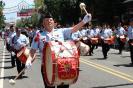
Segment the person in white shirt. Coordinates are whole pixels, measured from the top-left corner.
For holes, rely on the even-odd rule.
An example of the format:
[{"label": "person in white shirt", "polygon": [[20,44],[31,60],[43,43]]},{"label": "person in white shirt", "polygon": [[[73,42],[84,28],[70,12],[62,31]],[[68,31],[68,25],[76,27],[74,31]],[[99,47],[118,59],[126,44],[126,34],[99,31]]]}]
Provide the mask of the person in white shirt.
[{"label": "person in white shirt", "polygon": [[[47,13],[43,15],[42,16],[41,21],[42,27],[43,25],[42,31],[38,32],[35,36],[32,42],[31,47],[30,53],[29,57],[26,62],[26,67],[29,68],[30,68],[32,64],[31,63],[33,59],[36,59],[32,57],[34,57],[36,52],[39,48],[41,56],[41,59],[44,59],[42,58],[43,54],[42,56],[43,49],[45,46],[46,42],[53,41],[59,41],[70,40],[71,38],[71,34],[77,31],[83,26],[90,21],[91,21],[91,14],[89,14],[85,15],[85,16],[82,21],[78,23],[78,24],[74,26],[69,28],[65,28],[55,29],[54,26],[55,28],[54,20],[52,16],[52,15],[49,14],[51,13]],[[55,86],[50,86],[47,84],[45,79],[44,79],[45,77],[43,71],[44,67],[42,66],[41,70],[42,74],[42,77],[44,82],[45,88],[55,88]],[[69,88],[69,85],[60,85],[58,86],[56,87],[58,88]]]},{"label": "person in white shirt", "polygon": [[131,65],[133,65],[133,18],[131,18],[129,24],[128,30],[128,34],[129,42],[128,40],[129,44],[130,50],[131,61]]},{"label": "person in white shirt", "polygon": [[122,54],[122,51],[124,47],[125,43],[125,41],[122,41],[121,37],[125,37],[126,33],[125,29],[123,28],[121,23],[119,23],[116,31],[116,35],[119,46],[118,49],[119,49],[119,53],[117,54]]},{"label": "person in white shirt", "polygon": [[100,35],[101,35],[101,40],[102,38],[101,42],[102,46],[102,50],[104,58],[105,59],[107,59],[107,54],[110,49],[110,45],[106,42],[110,37],[111,39],[112,34],[112,30],[110,28],[109,29],[105,23],[103,26],[103,27],[102,31]]},{"label": "person in white shirt", "polygon": [[11,54],[11,63],[12,67],[15,67],[15,55],[13,51],[12,50],[11,44],[12,42],[12,38],[16,35],[15,30],[15,26],[11,25],[10,27],[10,31],[8,37],[7,36],[8,41],[8,45],[7,45],[9,48],[9,50],[8,50]]}]

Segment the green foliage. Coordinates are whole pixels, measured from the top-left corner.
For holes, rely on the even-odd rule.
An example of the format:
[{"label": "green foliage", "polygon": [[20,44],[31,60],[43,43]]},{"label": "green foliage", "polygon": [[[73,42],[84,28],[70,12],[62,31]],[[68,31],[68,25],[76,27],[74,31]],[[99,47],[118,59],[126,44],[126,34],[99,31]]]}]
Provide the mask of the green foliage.
[{"label": "green foliage", "polygon": [[[83,2],[86,4],[86,8],[88,12],[92,13],[93,19],[93,23],[97,24],[98,23],[113,23],[117,20],[118,21],[120,21],[121,15],[125,11],[124,6],[122,3],[124,0],[35,0],[35,5],[37,10],[38,8],[39,13],[45,13],[43,12],[48,11],[52,14],[56,21],[60,22],[62,25],[69,24],[77,23],[79,20],[79,18],[84,16],[84,14],[82,14],[80,9],[79,6],[80,3]],[[28,21],[21,23],[19,23],[19,26],[23,26],[32,25],[37,26],[39,22],[38,19],[39,18],[38,13],[34,13],[28,20]],[[116,16],[120,18],[115,19],[114,17]],[[27,23],[28,22],[30,23]]]},{"label": "green foliage", "polygon": [[35,12],[31,17],[31,24],[34,26],[38,26],[39,21],[38,16],[37,12],[36,14]]},{"label": "green foliage", "polygon": [[80,14],[79,6],[77,6],[78,0],[44,0],[45,5],[47,6],[47,10],[51,13],[56,20],[63,24],[73,24],[71,23],[76,22]]},{"label": "green foliage", "polygon": [[22,18],[18,20],[17,19],[16,26],[16,27],[23,28],[24,27],[28,27],[32,25],[31,18]]},{"label": "green foliage", "polygon": [[3,29],[5,25],[5,21],[4,23],[5,18],[3,14],[3,9],[5,5],[3,1],[0,1],[0,29]]},{"label": "green foliage", "polygon": [[121,3],[125,0],[44,0],[44,2],[47,6],[48,11],[51,12],[55,19],[56,19],[62,23],[65,24],[69,23],[70,25],[73,21],[76,22],[77,22],[79,17],[81,16],[81,12],[79,6],[80,2],[84,2],[86,5],[86,7],[87,11],[92,13],[93,17],[93,19],[97,19],[100,22],[106,22],[111,23],[115,20],[113,18],[114,16],[118,16],[120,17],[123,12],[124,14],[125,9],[123,8],[125,8],[123,4]]}]

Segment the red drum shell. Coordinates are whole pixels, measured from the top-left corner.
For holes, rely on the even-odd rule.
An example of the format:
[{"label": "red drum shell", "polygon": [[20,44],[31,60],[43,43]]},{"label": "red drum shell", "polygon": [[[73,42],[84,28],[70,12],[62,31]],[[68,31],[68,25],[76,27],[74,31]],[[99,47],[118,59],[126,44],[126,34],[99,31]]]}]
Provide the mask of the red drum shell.
[{"label": "red drum shell", "polygon": [[125,43],[126,42],[126,38],[120,38],[121,41]]},{"label": "red drum shell", "polygon": [[91,38],[91,43],[93,44],[97,44],[98,42],[98,38]]},{"label": "red drum shell", "polygon": [[126,42],[126,38],[123,34],[123,36],[120,36],[120,42],[121,40],[124,44]]},{"label": "red drum shell", "polygon": [[26,48],[22,48],[17,54],[17,56],[21,62],[25,64],[29,54],[29,50],[25,47]]},{"label": "red drum shell", "polygon": [[115,43],[114,39],[116,38],[112,37],[110,38],[109,38],[105,40],[104,39],[104,43],[108,43],[106,44],[111,45]]},{"label": "red drum shell", "polygon": [[[75,42],[70,41],[62,42],[58,42],[53,41],[46,43],[46,44],[43,50],[43,63],[42,61],[43,70],[44,80],[46,81],[47,85],[52,86],[64,84],[64,85],[71,84],[75,83],[77,81],[79,73],[78,69],[79,67],[79,54],[77,48],[74,43]],[[65,54],[71,52],[71,54],[69,58],[69,54],[65,56],[65,55],[62,54],[65,52]],[[71,49],[70,50],[65,47],[71,47]],[[63,57],[61,56],[59,55],[63,55]]]}]

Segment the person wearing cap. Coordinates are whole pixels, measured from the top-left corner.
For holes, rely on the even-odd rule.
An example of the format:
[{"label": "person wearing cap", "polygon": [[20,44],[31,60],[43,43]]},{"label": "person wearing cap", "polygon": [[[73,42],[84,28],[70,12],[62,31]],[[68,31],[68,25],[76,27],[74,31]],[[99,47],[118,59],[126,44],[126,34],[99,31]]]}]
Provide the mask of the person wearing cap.
[{"label": "person wearing cap", "polygon": [[[89,39],[90,37],[91,45],[89,55],[91,56],[93,53],[93,51],[96,45],[97,46],[98,45],[98,38],[100,34],[100,29],[99,31],[98,27],[95,27],[91,29],[90,32]],[[97,38],[97,41],[96,39],[97,42],[94,42],[93,44],[92,40],[93,38]]]},{"label": "person wearing cap", "polygon": [[8,38],[8,42],[7,43],[9,44],[5,45],[9,48],[7,48],[8,50],[11,54],[11,63],[12,67],[15,67],[15,60],[14,55],[15,55],[13,51],[11,49],[11,42],[13,41],[11,41],[14,36],[16,35],[15,30],[15,29],[14,25],[11,25],[10,28],[9,34],[7,40]]},{"label": "person wearing cap", "polygon": [[102,51],[104,58],[105,59],[109,58],[106,56],[109,54],[107,54],[110,49],[110,44],[106,41],[110,40],[110,39],[112,35],[112,30],[106,25],[108,24],[104,24],[102,30],[100,34],[101,38]]},{"label": "person wearing cap", "polygon": [[[42,24],[42,28],[41,31],[37,33],[34,38],[32,42],[30,53],[30,54],[26,62],[26,67],[29,68],[31,67],[32,63],[31,63],[34,58],[32,57],[34,57],[37,50],[38,48],[40,51],[41,57],[43,60],[42,56],[43,48],[45,47],[45,43],[49,41],[53,41],[55,40],[62,41],[71,39],[71,34],[77,31],[83,26],[90,21],[91,21],[91,14],[88,14],[84,16],[83,20],[76,25],[72,27],[68,28],[63,28],[55,29],[54,26],[55,28],[54,20],[51,14],[47,13],[49,14],[46,13],[45,15],[42,15],[40,19],[42,19],[39,21],[41,21],[40,23]],[[61,86],[57,86],[57,88],[69,88],[69,85],[59,85]],[[43,79],[45,87],[46,88],[55,88],[55,86],[51,87],[47,85],[44,79]],[[35,40],[38,35],[38,34],[39,33],[39,36],[41,36],[37,39],[39,40]],[[44,78],[43,74],[43,70],[42,73],[43,78]],[[40,69],[43,69],[43,65],[42,68]],[[44,40],[46,41],[41,41]]]},{"label": "person wearing cap", "polygon": [[128,34],[129,42],[128,40],[130,51],[131,61],[131,65],[133,65],[133,17],[131,20],[130,18],[128,30]]},{"label": "person wearing cap", "polygon": [[[25,64],[22,63],[17,56],[17,54],[22,48],[27,46],[29,44],[29,40],[25,35],[21,34],[21,29],[17,28],[16,29],[16,35],[12,38],[12,42],[11,43],[12,49],[15,53],[16,63],[18,73],[19,73],[25,68]],[[24,74],[22,74],[18,77],[22,78],[22,75]]]},{"label": "person wearing cap", "polygon": [[123,40],[120,38],[124,37],[125,39],[126,32],[124,28],[123,28],[121,23],[119,23],[116,31],[116,35],[119,46],[118,49],[119,49],[119,53],[117,54],[122,54],[122,51],[124,47],[125,43],[125,41],[121,41]]}]

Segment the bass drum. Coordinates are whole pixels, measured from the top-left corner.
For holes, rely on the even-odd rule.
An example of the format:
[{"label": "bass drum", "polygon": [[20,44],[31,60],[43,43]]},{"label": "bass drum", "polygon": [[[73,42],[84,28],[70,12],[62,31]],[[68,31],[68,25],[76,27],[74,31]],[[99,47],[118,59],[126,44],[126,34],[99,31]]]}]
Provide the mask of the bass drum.
[{"label": "bass drum", "polygon": [[78,48],[80,52],[81,57],[82,56],[85,56],[89,53],[90,47],[84,43],[80,41],[79,41],[75,43]]},{"label": "bass drum", "polygon": [[59,42],[52,41],[47,43],[46,44],[43,50],[43,64],[42,62],[43,70],[44,80],[46,81],[47,85],[51,86],[62,85],[66,85],[75,83],[77,81],[79,73],[79,53],[76,46],[73,41]]}]

